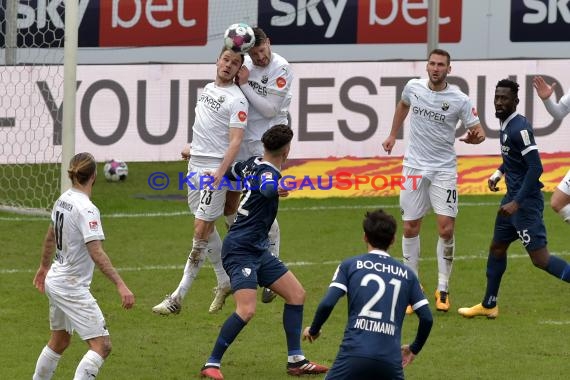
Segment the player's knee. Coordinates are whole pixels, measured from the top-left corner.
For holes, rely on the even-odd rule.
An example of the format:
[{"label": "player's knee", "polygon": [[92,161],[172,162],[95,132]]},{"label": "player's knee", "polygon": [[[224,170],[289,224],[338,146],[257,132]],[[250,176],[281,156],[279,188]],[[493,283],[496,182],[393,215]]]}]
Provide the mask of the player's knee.
[{"label": "player's knee", "polygon": [[48,343],[48,347],[53,351],[61,355],[69,346],[71,341],[71,339],[67,339],[64,338],[60,339],[51,339]]},{"label": "player's knee", "polygon": [[508,245],[501,243],[492,242],[489,249],[489,253],[494,257],[497,259],[501,259],[505,257],[506,257]]},{"label": "player's knee", "polygon": [[109,338],[106,340],[105,340],[102,346],[102,351],[101,355],[103,358],[107,358],[110,354],[112,350],[112,344]]},{"label": "player's knee", "polygon": [[241,308],[241,309],[237,311],[237,313],[242,320],[246,323],[247,323],[255,316],[255,312],[256,312],[255,308]]},{"label": "player's knee", "polygon": [[413,238],[419,235],[421,225],[419,221],[405,221],[403,225],[403,233],[405,238]]},{"label": "player's knee", "polygon": [[296,305],[303,305],[305,301],[306,297],[306,292],[303,287],[300,287],[294,291],[290,292],[290,294],[286,297],[285,301],[287,304]]},{"label": "player's knee", "polygon": [[548,257],[547,257],[543,255],[531,255],[531,260],[534,266],[540,269],[546,270],[548,263]]}]

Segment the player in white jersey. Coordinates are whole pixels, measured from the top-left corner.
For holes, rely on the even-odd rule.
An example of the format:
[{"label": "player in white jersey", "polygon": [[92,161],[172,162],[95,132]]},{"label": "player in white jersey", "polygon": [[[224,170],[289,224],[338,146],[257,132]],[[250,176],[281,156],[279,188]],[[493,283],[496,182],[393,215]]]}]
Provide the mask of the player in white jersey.
[{"label": "player in white jersey", "polygon": [[75,330],[88,345],[89,349],[80,362],[74,375],[75,380],[92,379],[96,377],[100,368],[111,351],[111,342],[103,314],[90,290],[95,264],[116,286],[124,308],[129,309],[134,305],[135,300],[134,296],[113,266],[102,247],[104,236],[98,208],[91,202],[92,187],[96,179],[96,162],[90,153],[78,153],[70,161],[68,175],[72,182],[72,188],[63,193],[55,203],[51,216],[52,220],[44,240],[41,261],[33,282],[36,288],[47,295],[49,302],[49,316],[51,336],[38,358],[33,378],[35,380],[48,380],[52,378],[62,354],[70,344],[72,335]]},{"label": "player in white jersey", "polygon": [[[448,83],[446,79],[451,70],[449,53],[444,50],[436,49],[430,52],[426,68],[428,78],[410,80],[406,85],[394,114],[391,131],[387,139],[382,144],[385,151],[390,154],[406,117],[411,109],[409,144],[405,152],[403,162],[403,176],[407,179],[400,193],[400,205],[402,213],[404,231],[402,245],[404,262],[418,274],[420,251],[420,240],[419,235],[423,216],[432,208],[436,216],[439,237],[436,248],[438,263],[438,284],[435,294],[437,310],[447,312],[450,306],[449,293],[449,281],[455,249],[454,228],[458,202],[457,185],[456,153],[454,147],[456,129],[460,120],[468,130],[467,136],[459,140],[469,144],[479,144],[486,138],[475,109],[468,97],[455,86]],[[407,312],[411,313],[412,309],[408,308]]]},{"label": "player in white jersey", "polygon": [[[542,100],[547,110],[554,119],[560,120],[570,113],[570,90],[556,103],[553,95],[556,82],[552,83],[551,85],[547,84],[543,77],[537,75],[533,80],[533,84],[539,96]],[[570,223],[570,169],[554,191],[551,198],[550,202],[552,209],[560,215],[566,223]]]},{"label": "player in white jersey", "polygon": [[[249,50],[242,68],[238,73],[237,80],[250,105],[248,119],[248,125],[244,135],[244,139],[237,160],[244,161],[253,156],[262,156],[264,151],[261,136],[271,127],[278,124],[289,125],[288,118],[288,111],[292,96],[291,87],[293,80],[293,74],[291,66],[287,60],[278,54],[272,52],[270,39],[260,27],[253,28],[255,39],[255,45]],[[227,224],[231,226],[235,220],[240,193],[234,192],[228,192],[225,212]],[[278,223],[276,218],[269,233],[270,252],[278,258],[280,254],[280,232]],[[262,301],[269,304],[276,296],[269,288],[263,288]]]},{"label": "player in white jersey", "polygon": [[[217,61],[217,73],[215,81],[206,85],[196,104],[196,118],[193,127],[193,136],[191,146],[182,152],[183,157],[189,158],[187,182],[188,186],[188,205],[194,217],[194,231],[192,247],[184,269],[182,278],[176,290],[151,310],[156,313],[163,315],[180,313],[183,301],[207,256],[212,264],[217,278],[217,285],[214,289],[215,296],[209,309],[210,314],[221,310],[227,296],[231,293],[230,280],[222,266],[221,257],[221,239],[214,223],[223,213],[227,189],[237,185],[223,181],[224,174],[237,157],[248,118],[248,102],[239,87],[234,83],[234,79],[244,60],[244,56],[224,47]],[[212,185],[208,184],[211,175]]]}]

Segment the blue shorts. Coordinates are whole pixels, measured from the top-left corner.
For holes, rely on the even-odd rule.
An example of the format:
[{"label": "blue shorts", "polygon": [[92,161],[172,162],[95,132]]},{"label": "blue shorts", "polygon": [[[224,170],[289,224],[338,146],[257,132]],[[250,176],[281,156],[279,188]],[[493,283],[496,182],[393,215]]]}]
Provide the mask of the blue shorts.
[{"label": "blue shorts", "polygon": [[348,380],[352,379],[365,380],[404,380],[404,374],[401,362],[397,364],[384,362],[386,361],[367,358],[348,356],[343,353],[339,353],[336,358],[332,366],[327,373],[325,380]]},{"label": "blue shorts", "polygon": [[288,268],[282,262],[280,259],[272,255],[268,249],[261,254],[247,254],[227,252],[223,252],[222,262],[224,269],[230,278],[232,291],[236,291],[240,289],[257,289],[258,284],[263,287],[268,287],[288,272]]},{"label": "blue shorts", "polygon": [[[540,197],[527,198],[520,206],[516,213],[507,217],[497,215],[495,222],[495,226],[493,240],[497,242],[509,244],[515,240],[520,239],[528,253],[546,247],[547,243],[546,230],[543,219],[544,199]],[[501,205],[508,203],[511,199],[503,198]]]}]

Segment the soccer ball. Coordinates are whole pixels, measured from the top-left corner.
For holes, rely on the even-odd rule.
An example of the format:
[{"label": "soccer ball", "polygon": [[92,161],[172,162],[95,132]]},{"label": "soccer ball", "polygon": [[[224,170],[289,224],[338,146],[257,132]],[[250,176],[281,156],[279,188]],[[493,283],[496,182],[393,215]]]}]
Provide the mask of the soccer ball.
[{"label": "soccer ball", "polygon": [[229,26],[226,30],[224,34],[224,43],[227,48],[233,50],[234,52],[243,54],[247,52],[255,43],[255,38],[253,30],[248,24],[242,23],[237,23]]},{"label": "soccer ball", "polygon": [[107,181],[116,182],[123,181],[127,179],[128,173],[128,166],[124,161],[111,159],[111,160],[106,162],[104,166],[104,175]]}]

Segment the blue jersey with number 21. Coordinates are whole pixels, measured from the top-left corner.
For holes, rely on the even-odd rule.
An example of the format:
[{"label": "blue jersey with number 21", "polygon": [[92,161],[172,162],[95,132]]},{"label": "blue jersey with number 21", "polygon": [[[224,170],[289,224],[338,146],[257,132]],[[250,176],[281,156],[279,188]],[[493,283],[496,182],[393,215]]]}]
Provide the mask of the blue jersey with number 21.
[{"label": "blue jersey with number 21", "polygon": [[349,316],[339,354],[345,353],[351,356],[370,358],[374,359],[380,357],[387,361],[401,366],[402,359],[400,350],[402,325],[407,305],[411,305],[416,309],[428,303],[420,287],[418,279],[411,269],[391,257],[385,252],[378,250],[374,250],[369,253],[349,258],[340,264],[329,287],[336,287],[347,293]]}]

